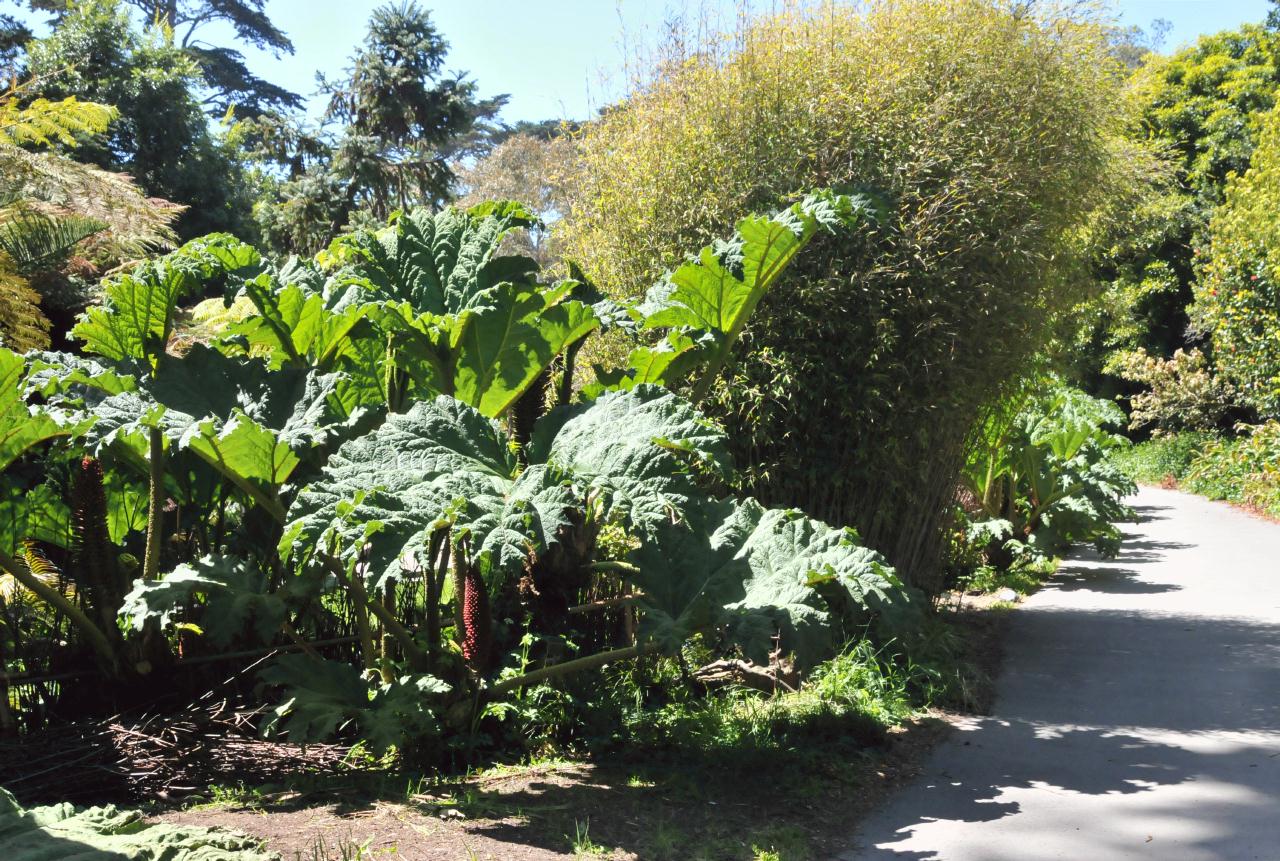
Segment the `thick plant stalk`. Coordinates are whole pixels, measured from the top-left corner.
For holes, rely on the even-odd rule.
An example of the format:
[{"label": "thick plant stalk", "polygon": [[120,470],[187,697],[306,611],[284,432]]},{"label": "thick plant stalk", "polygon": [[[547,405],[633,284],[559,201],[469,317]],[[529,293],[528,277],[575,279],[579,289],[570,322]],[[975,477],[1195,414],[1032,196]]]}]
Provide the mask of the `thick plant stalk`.
[{"label": "thick plant stalk", "polygon": [[0,736],[11,736],[17,734],[17,724],[9,704],[9,690],[7,681],[0,680]]},{"label": "thick plant stalk", "polygon": [[162,432],[157,428],[152,428],[149,437],[149,462],[150,470],[147,533],[142,572],[142,580],[147,581],[155,580],[159,575],[160,552],[164,496],[164,480],[165,459]]},{"label": "thick plant stalk", "polygon": [[98,626],[79,608],[64,595],[34,576],[26,566],[0,551],[0,567],[12,576],[22,585],[54,609],[64,614],[75,628],[84,636],[89,645],[102,661],[116,673],[118,669],[117,655],[110,641]]},{"label": "thick plant stalk", "polygon": [[[7,736],[17,734],[17,723],[9,704],[9,689],[7,677],[3,677],[6,667],[3,647],[7,633],[6,626],[2,618],[0,618],[0,736]],[[3,600],[0,600],[0,614],[5,609]]]},{"label": "thick plant stalk", "polygon": [[340,581],[345,583],[350,594],[358,635],[360,640],[363,662],[366,670],[374,670],[379,665],[368,614],[369,602],[362,578],[356,571],[347,574],[336,561],[334,565]]},{"label": "thick plant stalk", "polygon": [[650,642],[591,655],[544,667],[504,681],[489,688],[487,694],[493,698],[509,691],[579,672],[596,669],[617,661],[634,659],[657,652],[659,648],[657,644]]},{"label": "thick plant stalk", "polygon": [[375,645],[369,618],[370,611],[404,650],[411,664],[416,667],[424,667],[427,662],[427,655],[415,641],[412,634],[378,601],[371,601],[360,575],[354,572],[348,575],[337,560],[330,558],[326,560],[329,569],[348,590],[351,596],[366,670],[379,669],[379,658]]},{"label": "thick plant stalk", "polygon": [[629,576],[633,576],[639,573],[640,569],[636,565],[620,561],[606,560],[592,563],[587,567],[591,571],[601,573],[615,573]]},{"label": "thick plant stalk", "polygon": [[404,650],[412,666],[419,667],[424,667],[427,660],[427,655],[415,641],[411,632],[380,602],[373,601],[368,603],[369,609],[383,626],[385,630]]},{"label": "thick plant stalk", "polygon": [[[381,652],[381,664],[380,668],[383,682],[390,685],[395,679],[392,650],[393,644],[393,636],[390,630],[390,626],[383,622],[382,624],[380,648]],[[394,605],[395,598],[394,585],[387,584],[379,606],[384,609],[389,616],[394,619]]]},{"label": "thick plant stalk", "polygon": [[578,341],[569,347],[564,354],[563,366],[556,389],[556,405],[561,406],[570,404],[572,397],[576,358],[581,347],[585,341]]},{"label": "thick plant stalk", "polygon": [[115,568],[107,521],[107,510],[102,467],[96,459],[86,456],[81,460],[73,482],[73,523],[76,537],[75,562],[78,582],[84,583],[92,600],[93,608],[104,631],[109,636],[119,633],[114,621],[121,606],[124,592]]},{"label": "thick plant stalk", "polygon": [[440,597],[444,581],[447,576],[450,551],[449,534],[448,530],[440,529],[433,535],[426,570],[426,613],[427,645],[429,665],[433,667],[439,655],[440,641]]},{"label": "thick plant stalk", "polygon": [[465,627],[463,604],[466,589],[465,580],[465,571],[468,566],[466,555],[461,545],[454,550],[454,562],[453,569],[455,633],[460,645],[464,635]]}]

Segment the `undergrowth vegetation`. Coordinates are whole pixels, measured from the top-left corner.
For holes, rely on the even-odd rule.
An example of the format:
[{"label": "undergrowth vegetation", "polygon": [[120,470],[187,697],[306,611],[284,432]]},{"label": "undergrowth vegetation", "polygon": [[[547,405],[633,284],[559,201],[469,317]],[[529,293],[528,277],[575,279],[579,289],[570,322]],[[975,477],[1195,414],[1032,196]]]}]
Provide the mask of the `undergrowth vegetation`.
[{"label": "undergrowth vegetation", "polygon": [[1273,421],[1259,425],[1239,427],[1235,436],[1187,432],[1157,437],[1113,455],[1113,462],[1136,481],[1176,487],[1214,499],[1240,504],[1275,517],[1280,517],[1280,423]]}]

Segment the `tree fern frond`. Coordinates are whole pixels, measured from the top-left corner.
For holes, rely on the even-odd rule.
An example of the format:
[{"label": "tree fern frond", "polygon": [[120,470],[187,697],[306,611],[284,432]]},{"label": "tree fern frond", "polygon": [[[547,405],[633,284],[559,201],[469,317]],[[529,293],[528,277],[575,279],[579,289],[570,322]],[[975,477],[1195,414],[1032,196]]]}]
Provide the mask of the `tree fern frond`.
[{"label": "tree fern frond", "polygon": [[76,146],[79,138],[105,131],[118,112],[115,108],[97,103],[80,101],[74,97],[68,97],[60,101],[52,101],[41,98],[23,106],[12,93],[0,105],[0,144],[15,146],[24,145],[48,146],[56,142],[71,147]]},{"label": "tree fern frond", "polygon": [[26,272],[55,263],[78,243],[107,229],[108,225],[100,220],[79,216],[54,217],[38,212],[10,207],[9,211],[0,210],[0,249],[12,259],[20,272]]},{"label": "tree fern frond", "polygon": [[49,345],[50,323],[39,308],[41,298],[18,273],[13,260],[0,250],[0,344],[19,352],[35,349],[46,349]]},{"label": "tree fern frond", "polygon": [[185,207],[160,199],[147,197],[127,175],[108,172],[92,166],[79,163],[55,153],[32,153],[17,147],[0,144],[0,201],[16,198],[51,215],[75,215],[102,221],[109,229],[92,241],[105,243],[119,250],[122,256],[135,256],[175,244],[176,237],[171,225]]}]

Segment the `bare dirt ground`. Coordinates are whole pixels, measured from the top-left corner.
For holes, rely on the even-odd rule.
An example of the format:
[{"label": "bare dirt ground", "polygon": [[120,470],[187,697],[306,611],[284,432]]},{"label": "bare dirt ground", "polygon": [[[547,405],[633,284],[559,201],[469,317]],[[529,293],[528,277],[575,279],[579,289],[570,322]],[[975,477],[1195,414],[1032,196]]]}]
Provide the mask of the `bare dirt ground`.
[{"label": "bare dirt ground", "polygon": [[[936,710],[891,732],[880,747],[858,748],[831,738],[830,757],[780,753],[746,763],[712,764],[676,754],[642,761],[570,762],[489,771],[470,780],[427,787],[392,778],[360,776],[287,793],[262,793],[249,789],[229,801],[162,813],[155,818],[169,822],[221,826],[257,836],[286,861],[509,859],[524,861],[571,857],[594,857],[645,861],[772,858],[781,861],[828,857],[840,849],[852,826],[895,789],[919,774],[924,756],[964,715]],[[966,610],[956,614],[966,629],[966,639],[978,645],[971,657],[989,678],[995,675],[1005,614],[981,610],[982,601],[966,597]],[[977,693],[979,711],[989,704],[989,689]]]},{"label": "bare dirt ground", "polygon": [[[576,763],[537,766],[484,777],[421,794],[378,792],[356,784],[290,796],[246,800],[240,804],[207,806],[162,814],[158,819],[177,823],[221,826],[259,837],[286,861],[316,861],[393,858],[408,861],[452,861],[456,859],[519,859],[525,861],[580,856],[625,859],[740,859],[771,851],[784,860],[811,857],[838,846],[849,825],[889,789],[917,774],[920,755],[950,728],[942,714],[921,719],[893,734],[887,749],[831,764],[831,773],[806,775],[811,791],[795,794],[791,785],[797,776],[763,770],[726,779],[708,772],[689,773],[673,763],[640,769]],[[789,784],[785,793],[775,789],[784,780]]]}]

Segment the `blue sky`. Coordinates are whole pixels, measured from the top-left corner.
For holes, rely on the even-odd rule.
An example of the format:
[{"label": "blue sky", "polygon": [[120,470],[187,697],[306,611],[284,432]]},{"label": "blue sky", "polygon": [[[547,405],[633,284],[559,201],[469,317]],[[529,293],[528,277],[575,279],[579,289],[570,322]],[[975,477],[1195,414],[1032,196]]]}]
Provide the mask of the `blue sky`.
[{"label": "blue sky", "polygon": [[[711,8],[729,22],[742,0],[509,0],[422,0],[451,46],[448,67],[469,72],[485,96],[506,92],[512,97],[503,115],[504,120],[583,119],[622,93],[625,38],[634,42],[654,39],[666,19],[687,11]],[[268,0],[267,13],[293,39],[297,53],[279,59],[249,49],[245,52],[255,73],[304,95],[314,93],[316,71],[332,76],[342,71],[354,46],[362,39],[370,10],[381,4],[375,0]],[[1153,19],[1162,18],[1173,23],[1165,51],[1195,40],[1198,36],[1264,18],[1269,5],[1265,0],[1121,0],[1113,4],[1123,24],[1148,28]],[[780,6],[780,0],[744,0],[750,8],[766,10]],[[200,35],[219,44],[229,44],[230,37],[211,28]]]},{"label": "blue sky", "polygon": [[[653,39],[670,16],[703,8],[704,3],[658,0],[424,0],[439,28],[450,43],[449,67],[469,72],[485,95],[508,93],[512,97],[503,116],[505,120],[583,119],[622,92],[625,49],[623,39]],[[292,37],[298,52],[279,61],[267,56],[253,57],[255,72],[304,94],[314,92],[314,72],[338,73],[363,33],[368,13],[379,4],[370,0],[268,0],[268,13]],[[1147,28],[1154,18],[1163,18],[1174,24],[1165,47],[1166,51],[1200,36],[1266,17],[1267,0],[1122,0],[1114,5],[1123,23]],[[740,0],[712,0],[709,5],[730,22]],[[777,0],[755,0],[750,7],[768,10],[779,5]]]}]

